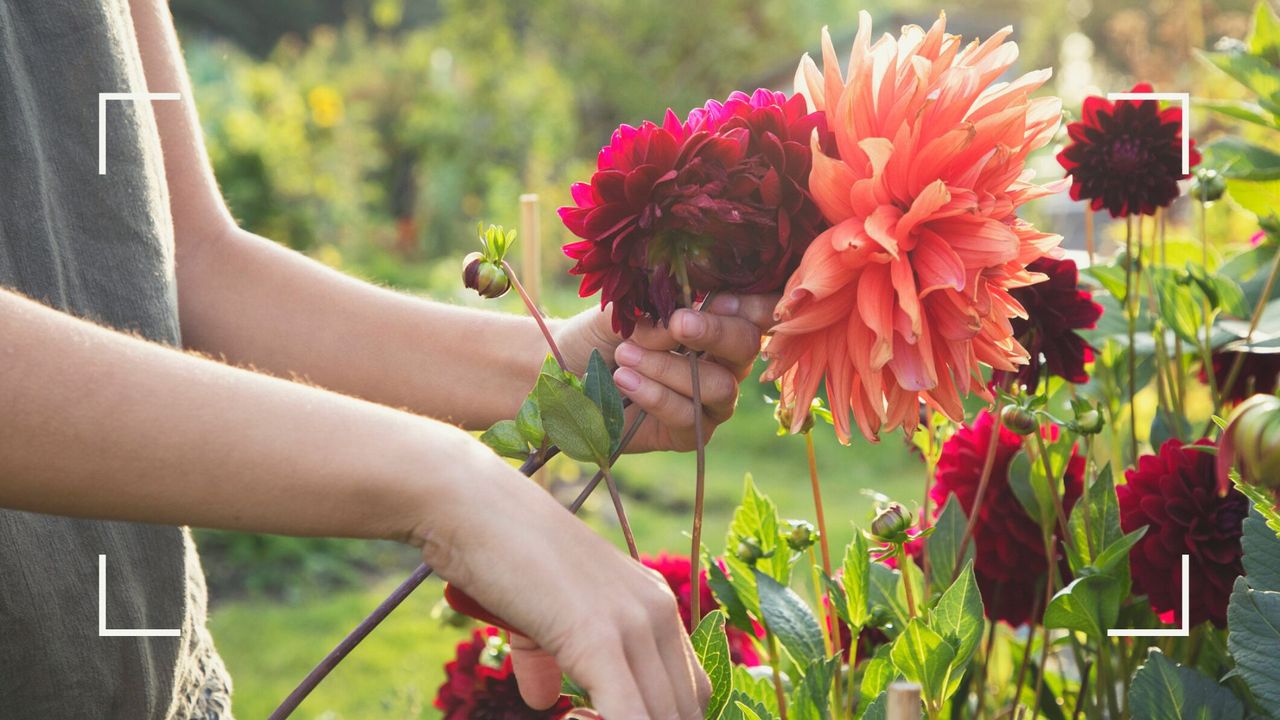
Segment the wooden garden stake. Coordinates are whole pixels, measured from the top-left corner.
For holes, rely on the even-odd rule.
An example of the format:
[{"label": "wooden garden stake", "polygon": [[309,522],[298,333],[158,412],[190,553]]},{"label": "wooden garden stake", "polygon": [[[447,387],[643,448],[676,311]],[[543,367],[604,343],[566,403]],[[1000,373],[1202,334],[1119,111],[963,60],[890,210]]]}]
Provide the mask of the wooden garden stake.
[{"label": "wooden garden stake", "polygon": [[533,192],[520,195],[521,215],[520,231],[522,252],[521,259],[521,275],[526,289],[535,303],[540,303],[541,295],[541,239],[539,217],[539,196]]},{"label": "wooden garden stake", "polygon": [[921,720],[921,686],[915,683],[895,682],[888,687],[887,720]]}]

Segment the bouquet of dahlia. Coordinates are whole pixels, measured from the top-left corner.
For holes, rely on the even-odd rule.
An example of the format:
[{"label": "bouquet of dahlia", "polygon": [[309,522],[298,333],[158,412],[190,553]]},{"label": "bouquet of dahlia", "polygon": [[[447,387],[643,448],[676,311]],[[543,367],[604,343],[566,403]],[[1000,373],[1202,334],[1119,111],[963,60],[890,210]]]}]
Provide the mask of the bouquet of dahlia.
[{"label": "bouquet of dahlia", "polygon": [[[1280,717],[1280,514],[1275,509],[1280,477],[1280,284],[1280,220],[1276,214],[1280,155],[1229,134],[1196,149],[1178,105],[1163,106],[1142,83],[1120,98],[1090,97],[1061,134],[1062,102],[1037,90],[1051,77],[1047,69],[1010,77],[1019,52],[1007,29],[971,43],[947,31],[945,20],[872,39],[870,17],[863,12],[845,69],[824,30],[821,66],[805,55],[796,71],[794,95],[763,89],[614,131],[589,182],[577,183],[559,217],[577,239],[564,247],[584,298],[597,294],[621,336],[723,292],[782,293],[763,352],[764,380],[777,383],[779,434],[805,437],[814,521],[787,519],[750,477],[721,547],[708,547],[702,536],[704,447],[697,447],[689,555],[640,556],[611,468],[644,416],[623,427],[623,400],[598,354],[580,379],[562,368],[555,347],[518,417],[495,424],[482,439],[531,473],[558,452],[599,469],[571,509],[604,480],[635,560],[660,571],[673,590],[714,689],[708,718],[1225,718]],[[846,548],[830,548],[812,437],[823,420],[844,444],[900,430],[924,462],[923,506],[911,508],[883,497],[855,533]],[[461,646],[436,703],[450,717],[558,718],[592,701],[567,678],[561,701],[550,709],[526,709],[514,691],[501,631],[506,624],[451,587],[445,595],[456,610],[491,624]],[[1264,132],[1280,132],[1280,21],[1262,3],[1249,40],[1203,57],[1256,95],[1256,102],[1207,104]],[[504,257],[514,234],[490,227],[463,274],[468,285],[490,297],[514,285],[541,320]],[[1084,253],[1066,254],[1061,238],[1019,215],[1024,206],[1069,188],[1085,219]],[[1246,244],[1213,237],[1207,207],[1255,215],[1259,233]],[[1029,157],[1056,143],[1063,178],[1038,184],[1027,169]],[[399,601],[395,597],[348,642],[346,651]],[[687,352],[696,403],[698,357]]]}]

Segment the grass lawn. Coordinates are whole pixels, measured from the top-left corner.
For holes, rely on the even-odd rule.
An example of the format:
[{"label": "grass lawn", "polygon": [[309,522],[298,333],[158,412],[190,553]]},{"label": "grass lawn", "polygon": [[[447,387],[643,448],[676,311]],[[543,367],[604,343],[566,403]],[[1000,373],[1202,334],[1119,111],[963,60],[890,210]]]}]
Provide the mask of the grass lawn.
[{"label": "grass lawn", "polygon": [[[384,597],[411,568],[407,564],[388,577],[362,588],[338,591],[303,590],[286,603],[261,597],[215,603],[211,629],[235,681],[235,711],[240,718],[264,718],[325,653]],[[443,677],[443,666],[466,631],[445,627],[430,617],[430,610],[440,596],[441,584],[430,580],[366,640],[300,708],[297,718],[438,718],[431,704]],[[760,488],[777,502],[784,517],[814,519],[803,438],[776,436],[771,407],[763,401],[765,387],[748,380],[736,418],[718,430],[709,450],[704,543],[719,555],[731,513],[740,497],[744,473],[751,472]],[[815,437],[833,552],[840,552],[852,536],[852,522],[866,526],[873,501],[862,490],[880,491],[913,507],[921,503],[924,466],[905,448],[901,434],[889,434],[876,446],[857,438],[851,447],[840,447],[829,427],[818,426]],[[693,488],[693,454],[656,453],[622,458],[616,472],[641,552],[687,552]],[[588,520],[621,547],[623,543],[607,494],[602,489],[583,510]],[[575,475],[580,471],[569,460],[549,470],[560,475]]]}]

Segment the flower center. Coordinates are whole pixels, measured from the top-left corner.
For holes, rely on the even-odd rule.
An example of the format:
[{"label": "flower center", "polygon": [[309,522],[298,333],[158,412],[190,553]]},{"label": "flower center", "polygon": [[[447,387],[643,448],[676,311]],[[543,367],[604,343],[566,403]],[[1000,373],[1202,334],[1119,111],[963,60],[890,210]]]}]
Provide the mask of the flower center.
[{"label": "flower center", "polygon": [[1147,153],[1143,144],[1140,140],[1126,136],[1117,139],[1111,143],[1108,149],[1109,159],[1108,166],[1113,172],[1122,173],[1131,173],[1142,170],[1147,163]]}]

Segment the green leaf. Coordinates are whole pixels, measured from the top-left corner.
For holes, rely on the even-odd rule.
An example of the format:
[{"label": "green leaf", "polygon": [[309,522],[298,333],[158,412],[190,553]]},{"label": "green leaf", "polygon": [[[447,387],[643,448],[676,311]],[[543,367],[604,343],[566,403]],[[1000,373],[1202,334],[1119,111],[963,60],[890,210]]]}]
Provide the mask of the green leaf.
[{"label": "green leaf", "polygon": [[1135,720],[1244,720],[1244,707],[1231,692],[1200,672],[1171,662],[1156,648],[1151,648],[1147,660],[1137,671],[1133,677],[1129,693],[1129,699]]},{"label": "green leaf", "polygon": [[[1093,563],[1095,556],[1124,536],[1120,523],[1120,516],[1112,471],[1109,463],[1099,473],[1087,490],[1084,498],[1075,505],[1068,521],[1068,528],[1072,541],[1067,550],[1071,569],[1074,574],[1079,575],[1082,568]],[[1094,556],[1089,555],[1089,547],[1093,548]],[[1089,516],[1086,522],[1085,513]]]},{"label": "green leaf", "polygon": [[1126,296],[1125,268],[1115,265],[1094,265],[1087,268],[1086,272],[1094,277],[1108,293],[1120,303],[1125,302]]},{"label": "green leaf", "polygon": [[886,644],[878,646],[873,656],[867,663],[864,669],[859,691],[864,703],[882,694],[899,675],[891,660],[890,655],[891,646]]},{"label": "green leaf", "polygon": [[744,538],[752,538],[764,553],[769,556],[758,561],[755,566],[785,585],[790,578],[789,548],[785,545],[776,506],[768,497],[758,491],[751,476],[747,474],[744,480],[743,500],[735,510],[726,539],[726,548],[724,560],[729,569],[730,579],[747,609],[758,616],[760,609],[754,574],[754,568],[736,557],[739,541]]},{"label": "green leaf", "polygon": [[602,466],[608,463],[610,441],[600,409],[580,391],[564,381],[548,375],[540,375],[535,390],[544,428],[548,436],[568,457],[581,462],[593,462]]},{"label": "green leaf", "polygon": [[1113,627],[1118,616],[1121,600],[1124,593],[1120,582],[1114,578],[1103,574],[1095,574],[1076,578],[1052,598],[1044,615],[1043,624],[1050,628],[1060,628],[1083,632],[1095,639],[1106,638],[1106,629]]},{"label": "green leaf", "polygon": [[1198,347],[1204,342],[1199,333],[1204,324],[1203,310],[1196,293],[1189,286],[1167,279],[1157,284],[1159,303],[1159,313],[1161,320],[1184,341],[1189,343],[1194,347]]},{"label": "green leaf", "polygon": [[860,707],[860,720],[887,720],[887,701],[888,695],[887,690],[878,695],[870,702],[866,704],[865,709]]},{"label": "green leaf", "polygon": [[1238,100],[1196,100],[1197,106],[1240,120],[1271,129],[1280,129],[1280,119],[1256,103]]},{"label": "green leaf", "polygon": [[[754,675],[748,668],[736,664],[732,670],[733,693],[730,698],[736,698],[748,704],[754,704],[761,710],[771,716],[778,714],[778,701],[775,689],[770,677],[762,673]],[[730,713],[728,707],[723,717],[727,717]],[[767,666],[762,666],[762,670],[768,670]]]},{"label": "green leaf", "polygon": [[1262,220],[1275,215],[1280,205],[1280,181],[1276,180],[1258,181],[1235,178],[1228,182],[1228,194],[1237,204],[1256,215]]},{"label": "green leaf", "polygon": [[797,720],[830,720],[832,716],[830,702],[832,681],[836,678],[840,664],[840,657],[833,657],[829,659],[819,659],[810,664],[806,669],[803,677],[793,693],[788,709],[788,717]]},{"label": "green leaf", "polygon": [[858,630],[865,626],[869,616],[870,602],[870,560],[868,543],[864,534],[855,527],[853,539],[846,549],[843,561],[843,582],[847,619],[856,636]]},{"label": "green leaf", "polygon": [[938,593],[946,590],[957,568],[962,566],[973,558],[974,548],[970,542],[962,558],[959,552],[967,523],[967,518],[955,493],[949,495],[940,515],[934,525],[934,530],[925,544],[930,564],[933,590]]},{"label": "green leaf", "polygon": [[880,562],[872,562],[869,567],[869,604],[872,608],[879,607],[888,612],[893,625],[883,629],[890,638],[897,637],[906,626],[909,618],[908,608],[902,598],[906,595],[902,589],[901,576],[898,570],[891,568]]},{"label": "green leaf", "polygon": [[1217,297],[1217,306],[1227,315],[1237,318],[1247,318],[1251,316],[1251,310],[1246,301],[1242,287],[1233,278],[1221,273],[1209,277],[1210,282]]},{"label": "green leaf", "polygon": [[904,631],[893,643],[890,653],[894,665],[908,681],[920,684],[927,705],[937,707],[944,701],[949,670],[955,658],[955,652],[944,639],[930,628],[922,618],[916,618],[909,623]]},{"label": "green leaf", "polygon": [[1210,63],[1253,92],[1263,106],[1272,109],[1275,103],[1271,99],[1280,89],[1280,74],[1263,58],[1239,52],[1198,53]]},{"label": "green leaf", "polygon": [[624,413],[622,397],[615,384],[611,373],[598,349],[593,349],[588,364],[586,373],[583,378],[584,394],[600,409],[610,440],[610,457],[617,450],[623,433]]},{"label": "green leaf", "polygon": [[732,681],[730,652],[725,627],[725,614],[717,610],[707,614],[696,627],[690,639],[699,662],[711,682],[712,692],[705,716],[709,720],[717,720],[727,705],[733,688]]},{"label": "green leaf", "polygon": [[1126,578],[1128,566],[1129,552],[1146,533],[1150,526],[1143,526],[1123,536],[1100,552],[1093,564],[1099,572],[1118,579],[1122,577],[1115,571],[1123,569]]},{"label": "green leaf", "polygon": [[537,403],[536,396],[531,394],[523,402],[517,414],[515,421],[517,429],[522,437],[533,447],[540,447],[545,439],[545,432],[542,425],[541,415]]},{"label": "green leaf", "polygon": [[1245,573],[1249,584],[1254,589],[1268,591],[1280,591],[1280,539],[1275,531],[1267,526],[1265,519],[1255,507],[1243,522],[1242,544],[1244,552],[1243,561]]},{"label": "green leaf", "polygon": [[957,684],[963,669],[968,663],[977,647],[984,627],[984,607],[973,571],[972,563],[967,563],[955,583],[946,589],[929,615],[929,626],[942,637],[955,651],[955,661],[952,671],[953,679]]},{"label": "green leaf", "polygon": [[1267,181],[1280,179],[1280,155],[1265,147],[1257,145],[1237,136],[1223,136],[1205,145],[1206,162],[1210,167],[1218,168],[1222,175],[1231,180]]},{"label": "green leaf", "polygon": [[1248,49],[1251,54],[1262,57],[1274,66],[1280,66],[1280,21],[1264,0],[1256,3],[1252,27],[1247,40]]},{"label": "green leaf", "polygon": [[793,591],[765,573],[754,570],[758,590],[762,618],[768,632],[774,634],[798,665],[804,667],[816,660],[823,659],[825,650],[822,631],[814,615],[805,602]]},{"label": "green leaf", "polygon": [[707,569],[709,586],[717,600],[727,611],[730,624],[745,632],[754,634],[754,629],[746,607],[735,586],[721,568],[718,562],[708,556],[704,558],[704,563]]},{"label": "green leaf", "polygon": [[1160,405],[1157,409],[1150,428],[1149,441],[1153,447],[1158,448],[1162,446],[1164,442],[1170,439],[1180,439],[1190,437],[1192,430],[1190,423],[1185,417],[1175,412],[1171,412],[1166,408]]},{"label": "green leaf", "polygon": [[1244,577],[1238,577],[1235,582],[1228,609],[1228,648],[1236,663],[1236,673],[1241,676],[1263,706],[1271,711],[1273,716],[1280,712],[1280,654],[1275,651],[1280,645],[1280,592],[1252,590]]},{"label": "green leaf", "polygon": [[522,460],[527,458],[530,451],[529,444],[519,431],[515,420],[501,420],[493,425],[480,436],[480,440],[501,456]]},{"label": "green leaf", "polygon": [[1027,452],[1019,451],[1009,463],[1009,485],[1016,498],[1032,519],[1042,526],[1054,515],[1053,502],[1043,470],[1039,463],[1033,463]]}]

